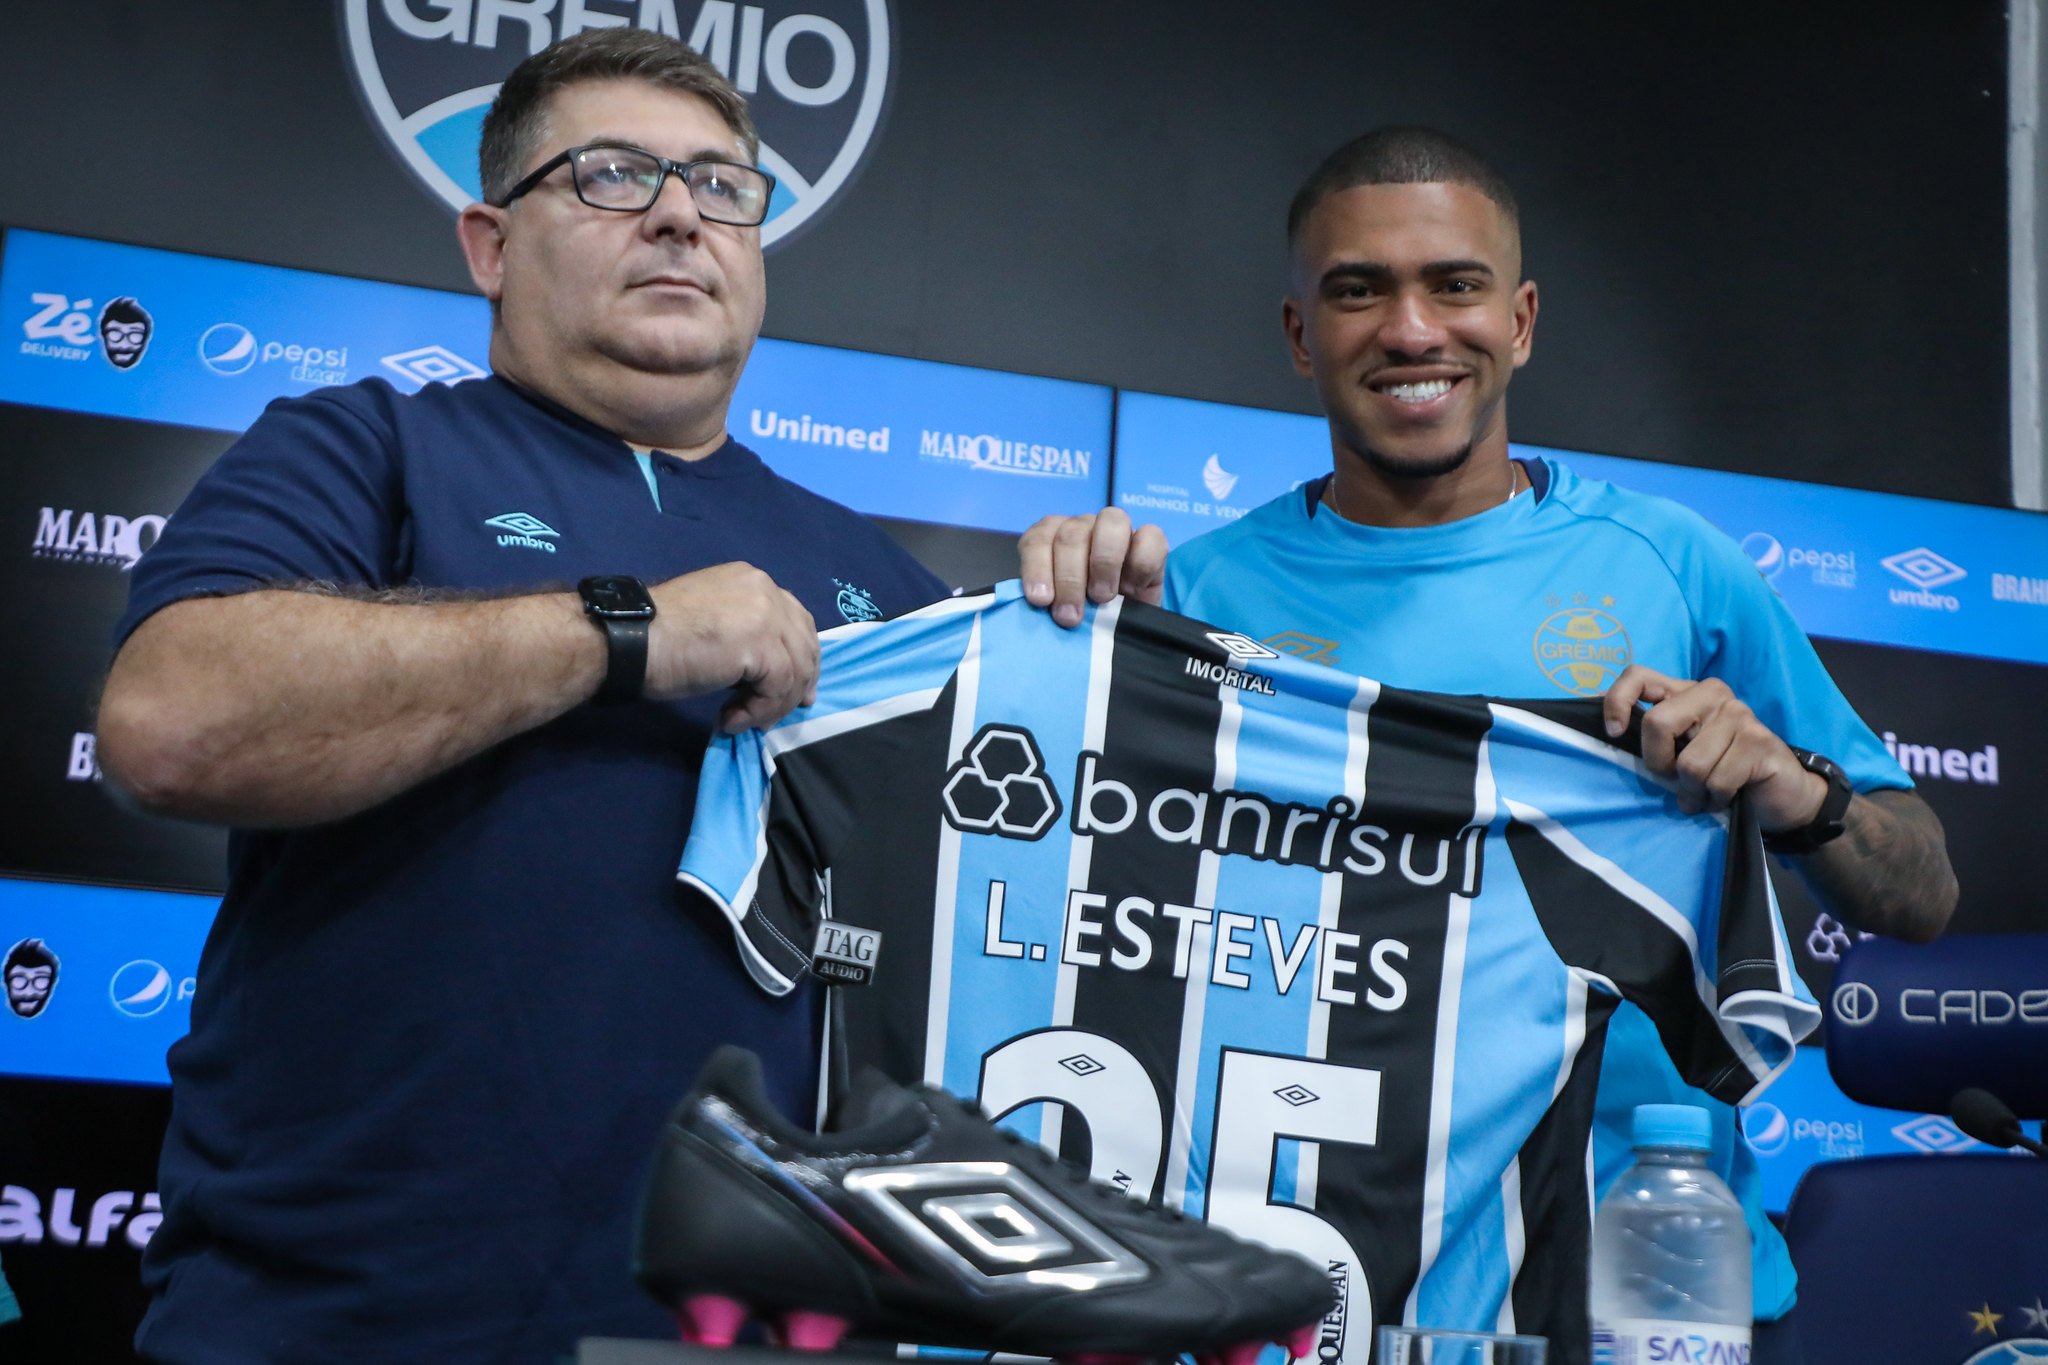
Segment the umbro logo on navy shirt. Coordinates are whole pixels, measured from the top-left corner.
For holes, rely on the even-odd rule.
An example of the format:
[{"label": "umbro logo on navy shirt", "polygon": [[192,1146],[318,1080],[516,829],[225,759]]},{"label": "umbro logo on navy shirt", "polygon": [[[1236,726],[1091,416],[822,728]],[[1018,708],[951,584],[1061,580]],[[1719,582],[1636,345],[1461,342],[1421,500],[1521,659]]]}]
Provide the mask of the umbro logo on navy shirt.
[{"label": "umbro logo on navy shirt", "polygon": [[540,537],[556,537],[561,533],[527,512],[511,512],[486,519],[485,525],[499,528],[507,533],[497,536],[497,544],[502,547],[516,546],[541,550],[551,553],[556,552],[558,546]]}]

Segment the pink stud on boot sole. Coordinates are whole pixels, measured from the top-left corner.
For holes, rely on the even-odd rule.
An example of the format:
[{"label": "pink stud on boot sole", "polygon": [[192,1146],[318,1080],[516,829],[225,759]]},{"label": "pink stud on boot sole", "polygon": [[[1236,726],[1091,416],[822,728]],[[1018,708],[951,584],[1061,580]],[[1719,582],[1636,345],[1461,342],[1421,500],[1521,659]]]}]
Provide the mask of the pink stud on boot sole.
[{"label": "pink stud on boot sole", "polygon": [[1223,1365],[1255,1365],[1266,1344],[1264,1341],[1244,1341],[1231,1344],[1225,1348],[1222,1354]]},{"label": "pink stud on boot sole", "polygon": [[687,1297],[677,1315],[687,1343],[719,1347],[731,1346],[748,1316],[747,1308],[738,1301],[727,1296],[708,1294]]},{"label": "pink stud on boot sole", "polygon": [[1284,1344],[1292,1359],[1305,1359],[1316,1354],[1320,1335],[1320,1323],[1311,1323],[1295,1330],[1288,1337]]},{"label": "pink stud on boot sole", "polygon": [[783,1317],[780,1332],[783,1342],[794,1350],[823,1352],[833,1350],[850,1329],[850,1321],[833,1315],[805,1310],[792,1310]]}]

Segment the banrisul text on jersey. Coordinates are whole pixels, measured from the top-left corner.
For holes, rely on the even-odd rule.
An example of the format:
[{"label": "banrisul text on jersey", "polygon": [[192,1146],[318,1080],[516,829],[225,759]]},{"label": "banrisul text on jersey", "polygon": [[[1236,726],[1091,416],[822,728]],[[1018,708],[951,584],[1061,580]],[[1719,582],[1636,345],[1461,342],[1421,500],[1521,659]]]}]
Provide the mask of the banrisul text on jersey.
[{"label": "banrisul text on jersey", "polygon": [[1313,1258],[1340,1292],[1318,1348],[1328,1365],[1365,1365],[1379,1321],[1541,1333],[1564,1365],[1587,1358],[1588,1137],[1606,1019],[1621,999],[1641,1005],[1684,1074],[1731,1101],[1752,1095],[1783,1067],[1818,1015],[1794,976],[1747,810],[1688,817],[1628,747],[1602,738],[1598,701],[1509,702],[1406,691],[1283,656],[1158,609],[1117,601],[1062,631],[1009,585],[900,617],[826,632],[819,700],[768,731],[718,741],[707,759],[681,876],[725,910],[757,982],[780,993],[803,974],[821,917],[883,932],[871,984],[845,992],[841,1046],[853,1061],[945,1086],[1129,1191]]}]

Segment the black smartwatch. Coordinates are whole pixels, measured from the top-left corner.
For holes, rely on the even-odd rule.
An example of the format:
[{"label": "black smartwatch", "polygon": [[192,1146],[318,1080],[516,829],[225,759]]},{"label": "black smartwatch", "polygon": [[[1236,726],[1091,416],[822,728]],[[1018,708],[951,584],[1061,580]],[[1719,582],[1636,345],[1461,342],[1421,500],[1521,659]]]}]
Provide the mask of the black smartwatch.
[{"label": "black smartwatch", "polygon": [[1773,853],[1790,856],[1809,854],[1841,835],[1845,829],[1845,816],[1855,793],[1849,779],[1840,766],[1826,756],[1793,747],[1791,751],[1804,769],[1823,778],[1828,783],[1828,792],[1817,815],[1806,826],[1762,836],[1765,846]]},{"label": "black smartwatch", "polygon": [[657,610],[645,586],[636,578],[622,574],[586,578],[577,585],[587,615],[607,636],[608,665],[606,676],[594,699],[601,702],[631,701],[642,695],[646,673],[649,629]]}]

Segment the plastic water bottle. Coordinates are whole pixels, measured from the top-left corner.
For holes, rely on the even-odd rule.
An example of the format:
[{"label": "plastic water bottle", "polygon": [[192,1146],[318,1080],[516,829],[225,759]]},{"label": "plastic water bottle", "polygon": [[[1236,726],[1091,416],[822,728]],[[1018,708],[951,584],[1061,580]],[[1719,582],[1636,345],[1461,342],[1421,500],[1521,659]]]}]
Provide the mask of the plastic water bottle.
[{"label": "plastic water bottle", "polygon": [[1708,1112],[1692,1105],[1651,1104],[1634,1110],[1633,1141],[1638,1159],[1600,1202],[1595,1220],[1590,1278],[1594,1365],[1657,1365],[1683,1361],[1694,1365],[1744,1365],[1749,1360],[1752,1318],[1750,1235],[1738,1199],[1705,1163],[1712,1144]]}]

